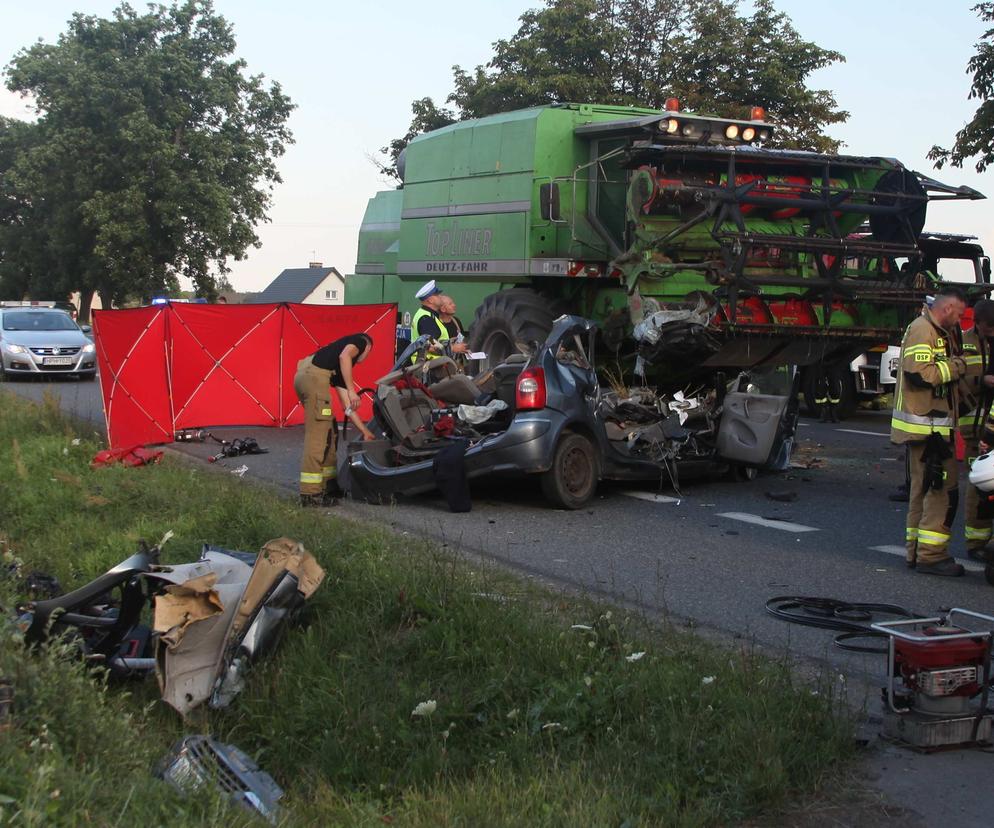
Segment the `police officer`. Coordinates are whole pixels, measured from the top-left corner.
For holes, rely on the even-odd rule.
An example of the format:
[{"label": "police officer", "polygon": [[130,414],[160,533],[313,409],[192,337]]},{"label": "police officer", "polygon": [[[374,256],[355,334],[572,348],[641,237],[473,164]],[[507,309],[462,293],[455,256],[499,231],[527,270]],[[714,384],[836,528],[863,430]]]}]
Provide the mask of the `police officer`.
[{"label": "police officer", "polygon": [[[957,422],[966,450],[966,462],[968,471],[977,456],[983,453],[980,448],[987,414],[994,399],[994,367],[991,363],[992,343],[994,336],[994,301],[982,298],[974,307],[974,326],[963,332],[963,354],[968,370],[960,384],[962,403],[959,410],[967,409]],[[987,504],[981,505],[981,499],[976,488],[968,483],[966,487],[965,510],[965,535],[967,555],[976,560],[984,560],[983,550],[992,536],[992,523]]]},{"label": "police officer", "polygon": [[373,346],[373,339],[366,333],[356,333],[338,339],[299,361],[294,381],[294,388],[305,413],[304,443],[299,482],[300,499],[303,506],[333,505],[335,497],[341,494],[337,481],[337,468],[335,434],[335,421],[329,388],[334,387],[348,418],[368,441],[376,438],[356,413],[361,400],[354,387],[353,366],[365,360]]},{"label": "police officer", "polygon": [[[421,306],[412,319],[412,334],[415,339],[426,334],[440,344],[441,348],[435,347],[425,355],[430,359],[436,358],[444,353],[446,349],[453,353],[466,353],[469,347],[464,343],[449,343],[450,337],[449,329],[440,318],[440,311],[447,298],[438,287],[434,279],[421,287],[415,297],[421,302]],[[417,360],[417,353],[411,357],[413,362]]]},{"label": "police officer", "polygon": [[891,424],[891,441],[896,444],[907,444],[911,477],[906,532],[907,565],[922,573],[949,576],[962,576],[964,569],[948,555],[950,532],[958,501],[957,468],[953,441],[958,411],[958,382],[967,370],[957,339],[957,325],[966,307],[964,294],[956,288],[942,288],[931,307],[909,325],[901,346],[901,365]]}]

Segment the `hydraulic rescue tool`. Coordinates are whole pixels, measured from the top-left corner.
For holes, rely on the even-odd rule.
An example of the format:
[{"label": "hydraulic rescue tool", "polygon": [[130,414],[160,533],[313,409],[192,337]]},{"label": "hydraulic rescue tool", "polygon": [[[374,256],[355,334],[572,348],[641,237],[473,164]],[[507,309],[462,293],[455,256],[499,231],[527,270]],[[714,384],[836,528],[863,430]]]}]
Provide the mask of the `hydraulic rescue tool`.
[{"label": "hydraulic rescue tool", "polygon": [[[945,617],[916,618],[875,623],[870,628],[888,636],[887,665],[887,683],[883,690],[884,710],[883,735],[918,749],[931,750],[947,747],[990,743],[994,714],[988,707],[991,672],[991,652],[994,617],[954,607]],[[970,629],[970,625],[988,627],[982,631]]]}]

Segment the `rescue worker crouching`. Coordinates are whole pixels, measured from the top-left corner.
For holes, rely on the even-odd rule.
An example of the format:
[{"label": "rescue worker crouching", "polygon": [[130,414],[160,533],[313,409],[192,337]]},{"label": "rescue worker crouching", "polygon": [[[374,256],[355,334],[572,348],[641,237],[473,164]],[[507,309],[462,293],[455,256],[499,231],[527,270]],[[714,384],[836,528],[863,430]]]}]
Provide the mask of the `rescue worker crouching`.
[{"label": "rescue worker crouching", "polygon": [[[982,298],[974,307],[974,326],[963,333],[963,355],[968,371],[960,383],[961,400],[958,426],[965,445],[967,471],[979,454],[986,453],[988,444],[984,437],[985,425],[994,397],[994,367],[991,363],[992,343],[994,336],[994,301]],[[992,536],[992,503],[969,482],[965,494],[965,538],[967,555],[974,560],[985,560],[984,550]]]},{"label": "rescue worker crouching", "polygon": [[342,493],[337,483],[336,424],[330,389],[334,387],[348,418],[368,441],[376,437],[361,420],[357,412],[361,399],[354,389],[352,369],[370,354],[374,341],[368,334],[358,333],[339,338],[299,361],[294,381],[294,389],[304,411],[304,444],[300,470],[299,487],[301,506],[334,505],[335,498],[340,497]]},{"label": "rescue worker crouching", "polygon": [[911,482],[906,528],[907,565],[921,573],[949,576],[961,576],[965,570],[949,556],[950,527],[954,519],[958,500],[957,477],[958,471],[953,442],[958,413],[959,381],[967,372],[958,337],[958,323],[966,307],[964,294],[956,288],[943,288],[929,309],[909,325],[901,345],[901,366],[891,424],[891,442],[908,445]]}]

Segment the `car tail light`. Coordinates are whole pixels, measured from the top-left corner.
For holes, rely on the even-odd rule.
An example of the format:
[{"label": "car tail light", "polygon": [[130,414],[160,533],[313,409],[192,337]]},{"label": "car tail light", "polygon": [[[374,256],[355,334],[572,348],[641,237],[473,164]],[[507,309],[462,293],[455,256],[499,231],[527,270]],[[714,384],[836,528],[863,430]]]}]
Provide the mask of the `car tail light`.
[{"label": "car tail light", "polygon": [[519,375],[516,386],[515,401],[516,411],[543,409],[546,405],[546,387],[544,371],[541,367],[527,368]]}]

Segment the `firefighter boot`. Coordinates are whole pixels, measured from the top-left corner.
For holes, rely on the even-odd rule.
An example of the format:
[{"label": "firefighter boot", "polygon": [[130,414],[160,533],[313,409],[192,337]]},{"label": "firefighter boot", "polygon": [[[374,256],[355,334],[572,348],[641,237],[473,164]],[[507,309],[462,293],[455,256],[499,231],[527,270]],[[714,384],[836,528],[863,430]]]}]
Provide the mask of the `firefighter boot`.
[{"label": "firefighter boot", "polygon": [[929,574],[943,576],[956,577],[964,575],[965,570],[962,565],[957,563],[950,557],[931,563],[924,563],[920,562],[917,564],[916,571],[923,574]]}]

